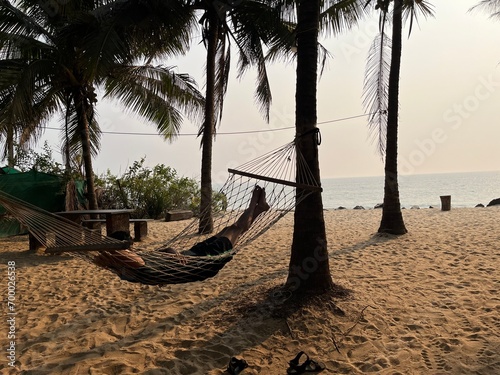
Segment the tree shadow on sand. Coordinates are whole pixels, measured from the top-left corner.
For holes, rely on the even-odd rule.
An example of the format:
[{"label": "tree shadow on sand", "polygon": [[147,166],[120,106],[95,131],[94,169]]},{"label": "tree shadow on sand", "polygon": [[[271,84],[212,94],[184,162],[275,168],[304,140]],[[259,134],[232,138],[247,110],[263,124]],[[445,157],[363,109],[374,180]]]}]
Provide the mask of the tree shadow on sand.
[{"label": "tree shadow on sand", "polygon": [[[49,341],[62,343],[68,339],[68,332],[72,332],[71,339],[76,340],[90,332],[105,328],[107,335],[114,336],[115,340],[94,346],[82,345],[79,353],[66,353],[64,357],[45,355],[43,365],[22,372],[26,374],[47,374],[59,369],[67,369],[77,365],[82,368],[84,359],[89,367],[98,370],[114,364],[113,360],[104,361],[100,358],[107,353],[121,351],[125,360],[130,355],[137,355],[138,347],[145,348],[152,344],[149,368],[145,373],[174,373],[185,374],[202,372],[207,373],[215,369],[225,369],[230,357],[251,348],[257,347],[277,332],[293,337],[294,328],[289,325],[289,317],[305,304],[310,303],[317,307],[318,301],[304,299],[296,300],[281,288],[286,272],[279,270],[248,283],[240,284],[216,296],[210,296],[201,302],[183,309],[176,314],[167,315],[159,321],[147,321],[144,317],[134,329],[127,328],[126,333],[109,332],[116,319],[132,316],[139,313],[141,304],[157,305],[159,300],[164,303],[166,292],[170,293],[169,298],[182,300],[183,288],[178,286],[161,288],[147,287],[148,293],[139,293],[133,304],[128,299],[124,301],[114,300],[112,309],[107,301],[97,301],[96,305],[73,315],[71,320],[52,328],[51,331],[30,339],[22,343],[21,356],[31,349]],[[329,309],[338,315],[344,314],[334,303],[334,298],[347,298],[348,291],[339,289],[324,297],[328,303],[323,304],[322,309]],[[193,337],[177,338],[176,331],[184,322],[189,326]],[[133,371],[133,366],[123,361],[115,363],[123,373]],[[174,359],[165,358],[157,352],[158,347],[173,353]],[[128,288],[124,288],[124,294],[132,291]],[[207,329],[207,323],[214,327]],[[206,288],[200,283],[200,289]],[[175,344],[168,344],[172,339]],[[196,339],[199,335],[203,339]]]},{"label": "tree shadow on sand", "polygon": [[402,236],[383,233],[374,233],[371,237],[364,241],[359,242],[353,245],[349,246],[330,252],[330,256],[334,257],[337,255],[345,255],[365,249],[374,246],[382,245],[383,244],[396,239],[400,238]]}]

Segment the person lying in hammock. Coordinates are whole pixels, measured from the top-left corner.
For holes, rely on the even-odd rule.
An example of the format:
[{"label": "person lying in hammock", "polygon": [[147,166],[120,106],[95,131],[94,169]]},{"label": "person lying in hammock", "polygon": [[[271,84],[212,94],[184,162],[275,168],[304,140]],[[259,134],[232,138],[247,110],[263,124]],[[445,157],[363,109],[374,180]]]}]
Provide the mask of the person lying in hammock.
[{"label": "person lying in hammock", "polygon": [[[232,225],[226,227],[214,236],[196,244],[191,248],[179,252],[171,248],[168,248],[154,252],[138,254],[129,250],[122,250],[102,252],[92,260],[95,264],[112,270],[125,280],[147,284],[158,284],[184,282],[182,277],[187,277],[191,281],[201,280],[216,274],[232,257],[229,257],[208,263],[201,260],[199,264],[190,270],[181,266],[186,264],[185,256],[203,257],[220,255],[230,251],[240,236],[248,230],[259,215],[270,208],[266,200],[265,190],[257,185],[253,191],[249,206]],[[172,267],[172,257],[177,257],[179,267]],[[164,257],[166,262],[161,262]],[[189,274],[183,276],[183,273]]]}]

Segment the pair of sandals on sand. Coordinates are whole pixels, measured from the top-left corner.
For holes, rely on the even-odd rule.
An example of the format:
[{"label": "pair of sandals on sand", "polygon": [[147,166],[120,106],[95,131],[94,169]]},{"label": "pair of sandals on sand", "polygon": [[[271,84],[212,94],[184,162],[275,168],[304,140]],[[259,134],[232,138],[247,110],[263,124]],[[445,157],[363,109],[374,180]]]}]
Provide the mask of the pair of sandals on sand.
[{"label": "pair of sandals on sand", "polygon": [[[326,369],[326,366],[322,362],[318,362],[310,358],[305,352],[301,351],[296,356],[296,357],[289,361],[289,367],[286,374],[293,375],[308,373],[318,373]],[[237,375],[241,373],[244,369],[248,367],[248,363],[243,359],[239,359],[235,357],[232,357],[227,368],[227,372],[232,375]]]}]

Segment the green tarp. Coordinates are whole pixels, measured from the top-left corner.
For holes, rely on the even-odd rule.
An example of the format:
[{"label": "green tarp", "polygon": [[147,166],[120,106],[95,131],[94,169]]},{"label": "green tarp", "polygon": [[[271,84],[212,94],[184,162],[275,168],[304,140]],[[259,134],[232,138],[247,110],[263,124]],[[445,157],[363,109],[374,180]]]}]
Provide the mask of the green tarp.
[{"label": "green tarp", "polygon": [[13,168],[9,167],[2,167],[4,168],[0,168],[0,175],[7,174],[14,174],[21,173],[21,172]]},{"label": "green tarp", "polygon": [[[43,209],[50,212],[63,211],[65,206],[65,187],[63,179],[58,176],[31,170],[32,171],[21,173],[17,173],[10,171],[6,174],[0,174],[0,190]],[[12,233],[13,229],[11,221],[4,220],[0,220],[0,237],[21,233],[20,230],[16,233]],[[7,211],[0,206],[0,219]],[[4,172],[6,168],[1,168]]]}]

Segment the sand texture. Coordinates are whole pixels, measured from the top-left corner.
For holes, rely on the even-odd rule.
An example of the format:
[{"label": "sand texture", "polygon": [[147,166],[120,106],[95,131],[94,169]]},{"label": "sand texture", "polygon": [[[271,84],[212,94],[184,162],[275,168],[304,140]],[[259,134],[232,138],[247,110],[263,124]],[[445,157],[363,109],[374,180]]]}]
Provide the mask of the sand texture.
[{"label": "sand texture", "polygon": [[[223,374],[231,356],[245,359],[250,366],[241,374],[285,375],[289,360],[302,349],[328,367],[322,374],[500,374],[500,208],[456,208],[444,213],[438,209],[403,210],[409,234],[400,237],[375,235],[381,216],[381,210],[351,210],[325,211],[331,272],[334,282],[352,291],[349,298],[315,299],[311,304],[291,312],[282,308],[289,295],[280,291],[287,275],[294,215],[288,215],[252,244],[242,249],[217,276],[204,282],[160,287],[138,285],[122,281],[111,273],[71,256],[49,256],[29,253],[27,236],[0,239],[0,267],[2,296],[7,296],[7,263],[12,260],[16,263],[15,328],[16,368],[7,365],[7,298],[2,298],[1,348],[0,370],[2,374],[132,374],[207,375]],[[153,248],[185,226],[186,222],[152,222],[144,246]]]}]

